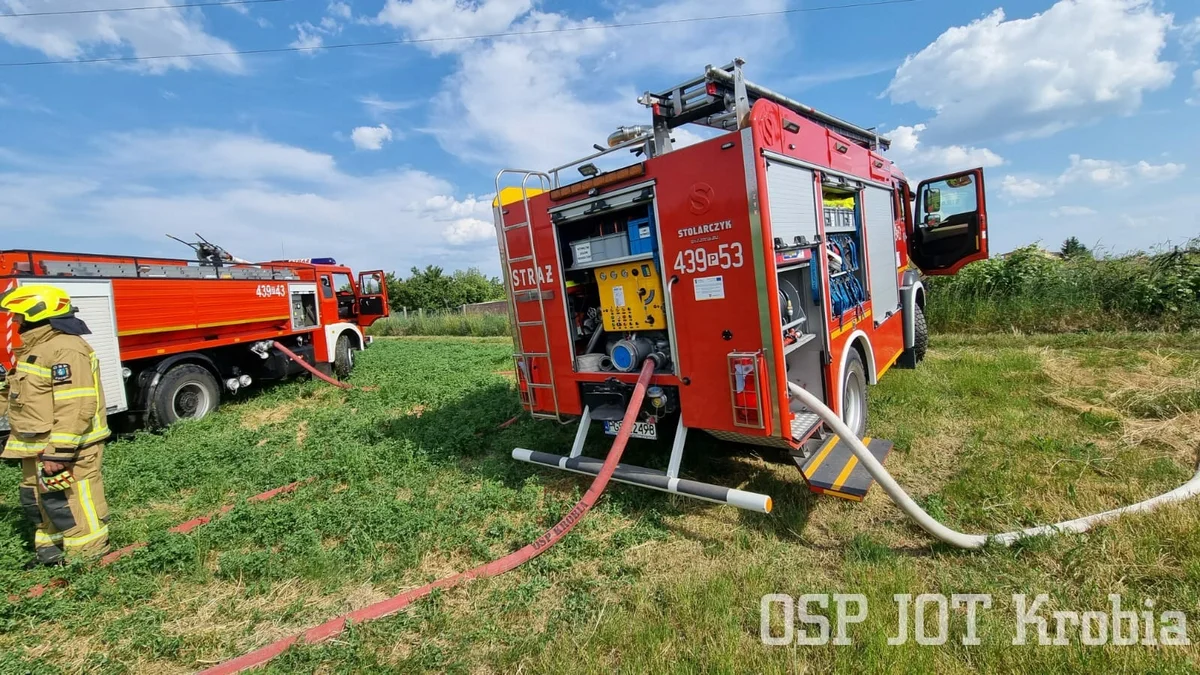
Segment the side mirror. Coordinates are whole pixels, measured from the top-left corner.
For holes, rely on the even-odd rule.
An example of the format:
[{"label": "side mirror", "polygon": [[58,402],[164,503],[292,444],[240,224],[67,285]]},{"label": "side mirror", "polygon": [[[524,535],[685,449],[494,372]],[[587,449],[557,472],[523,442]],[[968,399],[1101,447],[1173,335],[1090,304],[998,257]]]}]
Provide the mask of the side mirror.
[{"label": "side mirror", "polygon": [[927,188],[924,194],[924,212],[927,214],[935,213],[940,211],[940,190],[933,188]]}]

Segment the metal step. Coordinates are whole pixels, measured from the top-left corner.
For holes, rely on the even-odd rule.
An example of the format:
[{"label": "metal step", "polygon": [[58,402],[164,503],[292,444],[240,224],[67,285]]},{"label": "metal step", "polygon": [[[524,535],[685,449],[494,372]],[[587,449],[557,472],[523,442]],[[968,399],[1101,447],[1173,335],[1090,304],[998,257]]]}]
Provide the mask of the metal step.
[{"label": "metal step", "polygon": [[816,430],[821,424],[821,418],[814,413],[795,413],[791,422],[791,430],[792,438],[797,442],[802,442],[808,439]]},{"label": "metal step", "polygon": [[[830,495],[854,501],[862,501],[875,481],[847,445],[837,436],[831,436],[819,450],[806,459],[793,454],[792,459],[800,469],[809,487],[813,492]],[[893,441],[863,438],[864,444],[877,460],[883,463],[893,447]]]}]

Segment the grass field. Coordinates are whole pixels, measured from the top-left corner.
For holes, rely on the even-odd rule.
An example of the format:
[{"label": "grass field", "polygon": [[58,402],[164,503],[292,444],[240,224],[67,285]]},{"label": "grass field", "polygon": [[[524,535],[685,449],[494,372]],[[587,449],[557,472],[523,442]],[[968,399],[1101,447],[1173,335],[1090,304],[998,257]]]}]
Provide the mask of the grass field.
[{"label": "grass field", "polygon": [[[1121,593],[1126,608],[1183,611],[1193,640],[1200,640],[1200,501],[1121,521],[1087,535],[1027,541],[1016,548],[966,553],[931,543],[875,488],[862,505],[811,495],[796,470],[768,452],[728,446],[694,434],[683,470],[690,477],[772,494],[776,512],[764,516],[614,484],[587,518],[555,548],[506,576],[439,593],[388,619],[355,628],[332,642],[293,650],[270,665],[268,672],[608,673],[613,672],[1194,672],[1200,668],[1200,646],[1084,647],[1073,630],[1071,646],[1014,646],[1013,593],[1048,593],[1052,610],[1106,611],[1108,593]],[[512,446],[564,451],[574,429],[526,419],[500,432],[495,427],[518,412],[505,339],[381,340],[361,355],[353,381],[368,390],[345,392],[307,380],[280,386],[162,435],[142,434],[109,444],[105,470],[116,546],[149,537],[150,547],[105,569],[75,568],[58,572],[70,585],[0,608],[0,672],[189,673],[339,614],[514,550],[557,521],[586,488],[586,479],[510,461]],[[870,394],[871,434],[898,442],[887,466],[923,505],[955,528],[974,532],[997,531],[1091,513],[1158,494],[1188,479],[1200,444],[1200,345],[1193,335],[935,336],[927,361],[916,371],[894,369]],[[767,647],[759,642],[760,598],[765,593],[862,593],[871,604],[868,619],[848,630],[853,646]],[[886,646],[897,627],[894,593],[992,593],[995,605],[979,614],[979,646],[963,646],[964,612],[952,612],[948,644]],[[0,468],[0,591],[9,596],[57,575],[19,570],[29,553],[16,499],[18,471]],[[171,524],[236,503],[234,510],[187,535],[162,535]],[[249,495],[309,476],[316,480],[268,503],[243,504]],[[627,461],[663,467],[666,450],[635,440]],[[588,452],[600,456],[608,444],[596,430]]]}]

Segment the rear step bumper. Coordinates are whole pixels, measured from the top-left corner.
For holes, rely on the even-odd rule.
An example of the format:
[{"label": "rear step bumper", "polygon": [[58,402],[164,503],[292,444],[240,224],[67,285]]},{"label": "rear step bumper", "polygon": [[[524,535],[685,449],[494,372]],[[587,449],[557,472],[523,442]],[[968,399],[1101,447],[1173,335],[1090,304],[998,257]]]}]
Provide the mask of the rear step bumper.
[{"label": "rear step bumper", "polygon": [[[792,458],[799,467],[810,489],[814,492],[861,502],[875,481],[846,444],[838,436],[832,436],[815,452],[807,458],[802,458],[793,453]],[[884,463],[893,446],[891,441],[867,438],[862,440],[869,451],[880,463]]]},{"label": "rear step bumper", "polygon": [[[747,510],[763,513],[771,513],[772,501],[769,496],[716,485],[677,478],[671,478],[664,472],[652,469],[618,463],[611,479],[619,482],[717,503],[726,504]],[[519,448],[512,451],[512,457],[517,460],[592,476],[598,475],[603,465],[603,460],[581,456],[574,458]]]}]

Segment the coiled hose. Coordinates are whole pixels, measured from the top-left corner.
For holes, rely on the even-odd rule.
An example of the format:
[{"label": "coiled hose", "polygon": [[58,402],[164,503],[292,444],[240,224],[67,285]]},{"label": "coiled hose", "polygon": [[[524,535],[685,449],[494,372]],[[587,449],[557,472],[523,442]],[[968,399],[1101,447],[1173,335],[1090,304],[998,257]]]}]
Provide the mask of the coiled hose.
[{"label": "coiled hose", "polygon": [[301,633],[281,639],[241,656],[204,670],[201,675],[223,675],[241,672],[265,664],[283,653],[294,644],[312,644],[340,635],[351,622],[358,623],[382,618],[397,612],[437,589],[454,587],[469,580],[500,575],[521,565],[546,551],[570,531],[591,509],[603,492],[620,460],[642,405],[647,387],[655,368],[654,359],[647,359],[644,363],[617,435],[600,471],[584,495],[558,523],[531,543],[508,555],[470,570],[449,576],[335,618]]},{"label": "coiled hose", "polygon": [[850,448],[860,462],[884,490],[891,500],[928,533],[946,543],[963,549],[979,549],[993,541],[1008,547],[1022,538],[1053,534],[1080,533],[1128,513],[1148,512],[1164,505],[1183,501],[1200,494],[1200,465],[1191,480],[1170,492],[1132,505],[1067,521],[997,534],[986,535],[961,533],[946,526],[932,517],[911,498],[858,438],[844,423],[839,416],[821,402],[816,396],[795,384],[788,382],[789,391],[811,411],[821,417]]}]

